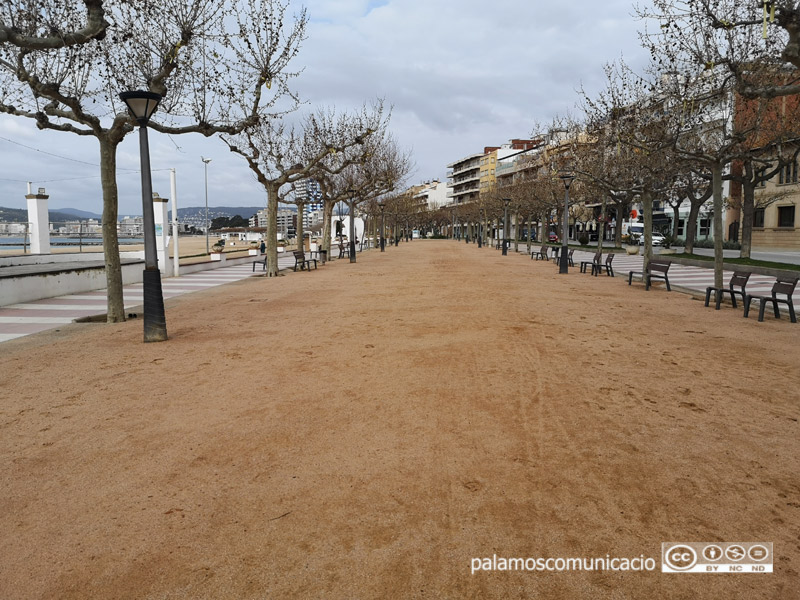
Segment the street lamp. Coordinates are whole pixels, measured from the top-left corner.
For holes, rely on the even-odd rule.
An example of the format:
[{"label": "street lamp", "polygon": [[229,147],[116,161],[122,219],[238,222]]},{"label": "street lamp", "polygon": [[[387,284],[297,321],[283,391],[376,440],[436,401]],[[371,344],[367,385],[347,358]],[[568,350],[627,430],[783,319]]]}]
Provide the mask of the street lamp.
[{"label": "street lamp", "polygon": [[130,112],[138,122],[140,130],[140,154],[145,260],[145,268],[143,272],[144,330],[144,342],[166,341],[167,334],[160,272],[158,266],[155,232],[152,186],[147,128],[148,121],[155,110],[162,96],[156,93],[147,91],[128,91],[119,93],[119,98],[125,102]]},{"label": "street lamp", "polygon": [[558,177],[563,181],[565,188],[565,198],[562,231],[562,245],[561,254],[559,258],[560,262],[559,271],[560,274],[568,274],[568,242],[567,238],[568,232],[568,218],[569,192],[570,186],[576,176],[570,172],[563,172]]},{"label": "street lamp", "polygon": [[505,256],[507,255],[507,249],[508,245],[507,242],[508,220],[508,207],[510,203],[511,199],[509,198],[503,198],[504,206],[504,210],[503,233],[503,240],[502,255]]},{"label": "street lamp", "polygon": [[381,213],[381,225],[380,246],[381,252],[385,252],[385,212],[384,214],[385,206],[385,201],[379,201],[378,203]]},{"label": "street lamp", "polygon": [[205,217],[206,225],[205,229],[206,237],[206,246],[207,254],[210,253],[209,240],[209,227],[210,229],[208,210],[208,175],[207,168],[212,159],[206,159],[201,156],[201,159],[204,164],[205,178]]}]

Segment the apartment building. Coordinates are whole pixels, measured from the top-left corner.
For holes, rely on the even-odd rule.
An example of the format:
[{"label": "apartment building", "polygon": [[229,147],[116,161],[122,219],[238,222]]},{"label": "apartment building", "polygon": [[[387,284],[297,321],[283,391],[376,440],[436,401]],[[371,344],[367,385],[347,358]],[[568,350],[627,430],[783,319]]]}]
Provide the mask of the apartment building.
[{"label": "apartment building", "polygon": [[447,165],[449,171],[447,172],[448,180],[448,187],[452,189],[445,194],[450,204],[460,204],[476,200],[480,190],[480,162],[484,155],[483,152],[470,155]]},{"label": "apartment building", "polygon": [[506,157],[519,152],[535,148],[540,142],[536,140],[520,139],[511,139],[509,143],[498,146],[488,146],[484,148],[482,153],[471,155],[448,165],[448,175],[449,181],[447,185],[453,189],[446,194],[453,204],[459,204],[476,200],[480,193],[487,193],[494,188],[497,182],[497,166]]},{"label": "apartment building", "polygon": [[447,192],[447,184],[436,179],[427,181],[418,186],[414,186],[413,191],[413,195],[422,210],[426,208],[431,209],[435,209],[445,205],[448,201]]}]

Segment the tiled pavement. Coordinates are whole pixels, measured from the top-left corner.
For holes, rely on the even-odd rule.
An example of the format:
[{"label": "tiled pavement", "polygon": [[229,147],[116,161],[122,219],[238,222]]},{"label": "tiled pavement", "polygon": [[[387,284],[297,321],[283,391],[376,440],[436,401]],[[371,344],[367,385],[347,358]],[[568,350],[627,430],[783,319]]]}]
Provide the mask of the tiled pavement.
[{"label": "tiled pavement", "polygon": [[[713,269],[683,265],[676,263],[671,266],[668,274],[671,286],[676,286],[704,294],[707,287],[713,285],[714,281]],[[613,268],[616,278],[624,278],[627,282],[628,272],[632,270],[636,271],[642,268],[643,259],[642,255],[630,255],[618,253],[613,260]],[[775,278],[770,276],[754,274],[750,277],[746,292],[759,295],[770,294]],[[591,261],[594,253],[577,251],[572,256],[578,270],[581,261]],[[796,305],[800,306],[800,285],[798,285],[793,296]],[[725,270],[723,274],[723,280],[726,285],[733,272]],[[659,286],[659,279],[653,284]],[[670,258],[666,256],[661,258]]]},{"label": "tiled pavement", "polygon": [[[57,327],[62,324],[71,323],[74,319],[106,313],[105,289],[87,293],[71,295],[0,307],[0,342]],[[163,297],[167,299],[183,294],[243,279],[253,275],[251,263],[238,265],[162,280]],[[703,293],[706,287],[713,284],[713,270],[704,268],[675,264],[669,269],[670,284]],[[612,262],[617,278],[626,278],[629,270],[641,270],[643,256],[618,254]],[[756,294],[769,294],[775,278],[753,274],[747,286],[748,292]],[[124,286],[123,292],[125,309],[142,305],[142,284]],[[574,257],[576,272],[581,261],[592,259],[592,253],[576,251]],[[291,267],[293,259],[287,258],[280,261],[279,266],[283,268]],[[793,296],[796,304],[800,306],[800,285]],[[724,282],[728,280],[732,273],[725,271]]]},{"label": "tiled pavement", "polygon": [[[106,313],[106,289],[94,291],[45,299],[0,307],[0,342],[5,341],[46,330],[56,328],[60,325],[70,323],[76,319]],[[264,271],[257,267],[254,274],[251,261],[247,263],[184,275],[177,278],[166,278],[162,280],[162,293],[165,300],[173,297],[243,279]],[[126,310],[143,304],[143,289],[140,283],[124,286],[123,291],[124,306]],[[279,257],[279,269],[292,268],[295,260],[291,257]]]}]

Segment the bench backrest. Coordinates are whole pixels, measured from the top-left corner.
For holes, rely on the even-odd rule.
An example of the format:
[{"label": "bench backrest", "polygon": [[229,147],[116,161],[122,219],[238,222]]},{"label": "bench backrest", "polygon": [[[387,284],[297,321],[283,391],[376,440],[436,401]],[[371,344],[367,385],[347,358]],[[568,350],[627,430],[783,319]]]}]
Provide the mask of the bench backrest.
[{"label": "bench backrest", "polygon": [[294,252],[293,250],[293,254],[298,261],[303,261],[305,260],[305,256],[304,252],[299,250],[295,250]]},{"label": "bench backrest", "polygon": [[800,277],[778,277],[772,289],[772,295],[778,294],[778,293],[787,295],[787,297],[791,297],[794,291]]},{"label": "bench backrest", "polygon": [[543,245],[540,250],[540,252],[543,257],[547,257],[548,249],[549,247],[545,245]]},{"label": "bench backrest", "polygon": [[732,289],[735,287],[738,287],[744,292],[747,283],[751,275],[751,272],[734,271],[729,283],[729,288]]},{"label": "bench backrest", "polygon": [[650,272],[661,272],[666,274],[671,264],[671,261],[657,260],[652,260],[650,263],[648,268]]},{"label": "bench backrest", "polygon": [[609,253],[606,257],[605,265],[610,265],[615,255],[613,253]]},{"label": "bench backrest", "polygon": [[595,253],[593,258],[592,261],[594,264],[600,264],[602,259],[602,252],[599,251]]}]

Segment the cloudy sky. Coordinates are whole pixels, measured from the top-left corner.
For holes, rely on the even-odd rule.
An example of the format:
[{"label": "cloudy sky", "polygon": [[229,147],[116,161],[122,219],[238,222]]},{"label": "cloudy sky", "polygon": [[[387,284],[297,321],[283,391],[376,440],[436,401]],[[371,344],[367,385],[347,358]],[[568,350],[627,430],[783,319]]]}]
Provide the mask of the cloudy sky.
[{"label": "cloudy sky", "polygon": [[[416,168],[408,184],[445,176],[447,163],[490,146],[529,136],[534,122],[545,123],[555,115],[574,111],[580,85],[591,93],[602,86],[602,65],[621,57],[634,66],[644,65],[646,54],[639,46],[637,31],[642,25],[633,15],[631,0],[574,0],[569,2],[502,0],[305,0],[310,20],[308,36],[295,66],[306,69],[294,86],[311,107],[321,105],[345,109],[361,105],[364,101],[383,96],[394,108],[391,128],[401,145],[412,150]],[[102,207],[96,140],[65,133],[39,131],[25,119],[0,115],[0,206],[24,208],[27,180],[50,193],[50,208],[70,207],[101,213]],[[221,141],[194,135],[169,137],[150,131],[153,190],[170,197],[169,168],[176,168],[179,207],[203,206],[205,198],[202,156],[213,160],[208,166],[209,206],[264,206],[265,196],[242,159],[231,154]],[[141,191],[138,173],[138,136],[129,135],[118,149],[120,214],[141,214]]]}]

